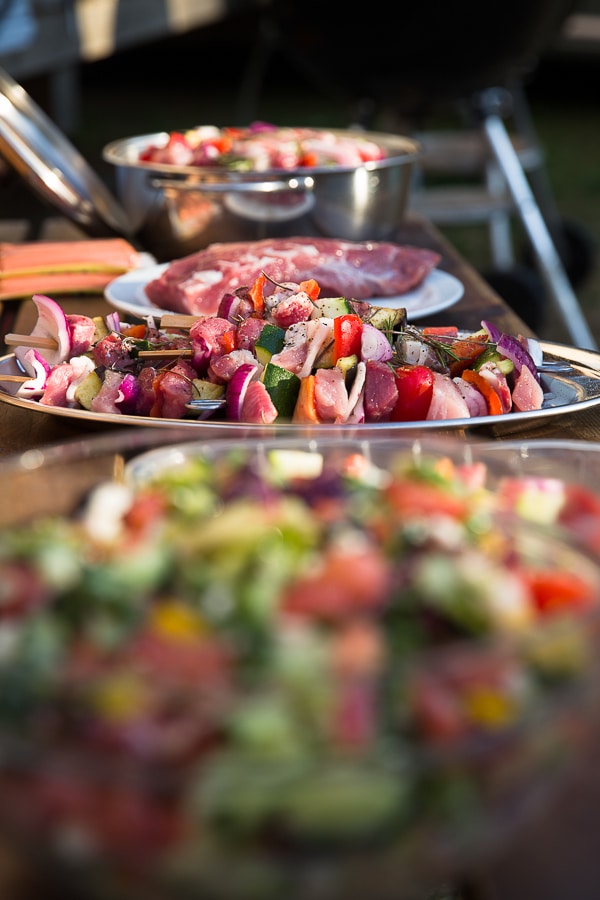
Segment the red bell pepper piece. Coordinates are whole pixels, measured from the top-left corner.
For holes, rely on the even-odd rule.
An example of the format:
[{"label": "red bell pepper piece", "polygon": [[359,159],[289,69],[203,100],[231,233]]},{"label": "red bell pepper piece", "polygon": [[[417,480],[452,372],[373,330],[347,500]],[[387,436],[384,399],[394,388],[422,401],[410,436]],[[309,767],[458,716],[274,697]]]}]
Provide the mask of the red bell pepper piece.
[{"label": "red bell pepper piece", "polygon": [[334,356],[336,361],[341,358],[355,355],[360,358],[361,350],[361,341],[363,326],[362,318],[355,314],[346,314],[333,318],[334,345]]},{"label": "red bell pepper piece", "polygon": [[391,414],[391,421],[420,421],[425,420],[430,407],[433,393],[434,377],[432,370],[425,366],[419,365],[402,365],[395,369],[395,373],[398,390],[398,398],[395,406]]},{"label": "red bell pepper piece", "polygon": [[265,308],[263,292],[266,281],[266,277],[264,273],[260,274],[250,289],[249,295],[254,307],[254,314],[261,319],[263,317]]},{"label": "red bell pepper piece", "polygon": [[320,291],[320,287],[318,283],[315,279],[311,279],[300,282],[299,285],[300,291],[304,291],[314,302],[318,298]]}]

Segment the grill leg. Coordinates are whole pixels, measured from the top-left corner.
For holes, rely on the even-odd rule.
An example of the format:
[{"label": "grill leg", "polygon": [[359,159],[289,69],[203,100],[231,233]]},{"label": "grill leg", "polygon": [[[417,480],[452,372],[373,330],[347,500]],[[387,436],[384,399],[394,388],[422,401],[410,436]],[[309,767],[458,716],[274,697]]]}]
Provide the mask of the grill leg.
[{"label": "grill leg", "polygon": [[[498,166],[504,177],[518,214],[530,240],[540,273],[549,294],[553,300],[567,330],[576,346],[594,350],[598,348],[566,273],[548,228],[512,143],[496,103],[494,107],[483,108],[481,119],[481,126]],[[490,102],[494,103],[493,95]]]}]

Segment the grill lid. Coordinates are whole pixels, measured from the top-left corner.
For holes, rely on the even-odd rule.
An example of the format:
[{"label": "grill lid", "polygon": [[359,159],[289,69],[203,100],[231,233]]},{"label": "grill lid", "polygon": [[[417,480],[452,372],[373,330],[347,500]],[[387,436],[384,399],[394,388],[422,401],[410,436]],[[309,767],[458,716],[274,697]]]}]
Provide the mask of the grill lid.
[{"label": "grill lid", "polygon": [[131,235],[132,227],[125,212],[101,180],[77,150],[16,81],[4,70],[0,68],[0,153],[42,199],[48,202],[92,236]]}]

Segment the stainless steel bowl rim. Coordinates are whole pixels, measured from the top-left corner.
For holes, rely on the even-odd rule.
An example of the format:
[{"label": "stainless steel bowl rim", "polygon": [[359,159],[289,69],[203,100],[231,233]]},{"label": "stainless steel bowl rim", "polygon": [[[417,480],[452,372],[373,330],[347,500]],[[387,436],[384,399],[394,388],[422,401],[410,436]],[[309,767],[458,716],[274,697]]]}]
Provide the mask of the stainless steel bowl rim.
[{"label": "stainless steel bowl rim", "polygon": [[[383,147],[390,154],[381,159],[350,166],[338,165],[325,165],[321,166],[240,171],[217,166],[177,166],[170,164],[144,162],[139,160],[139,152],[150,145],[163,143],[170,137],[168,132],[160,132],[118,139],[105,145],[102,152],[104,160],[114,165],[145,171],[150,175],[167,176],[174,180],[183,176],[194,176],[198,181],[223,182],[235,182],[262,181],[273,178],[286,179],[320,175],[348,174],[359,170],[374,171],[412,162],[419,158],[422,151],[419,142],[411,138],[393,134],[355,130],[327,129],[331,133],[343,137],[367,138]],[[129,151],[135,152],[135,158],[128,158]]]}]

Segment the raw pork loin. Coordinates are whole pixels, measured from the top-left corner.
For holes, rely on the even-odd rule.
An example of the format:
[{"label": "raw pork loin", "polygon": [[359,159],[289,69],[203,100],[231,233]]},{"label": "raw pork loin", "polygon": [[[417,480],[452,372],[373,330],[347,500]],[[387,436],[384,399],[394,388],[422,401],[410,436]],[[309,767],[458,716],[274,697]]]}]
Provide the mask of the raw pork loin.
[{"label": "raw pork loin", "polygon": [[275,282],[318,280],[321,296],[343,296],[359,300],[400,295],[418,287],[442,257],[436,252],[429,249],[383,242],[353,242],[330,238],[297,237],[286,239],[268,239],[251,242],[215,243],[202,250],[172,262],[161,275],[147,284],[145,290],[148,299],[159,308],[192,315],[214,315],[224,294],[232,292],[239,288],[250,287],[263,271]]}]

